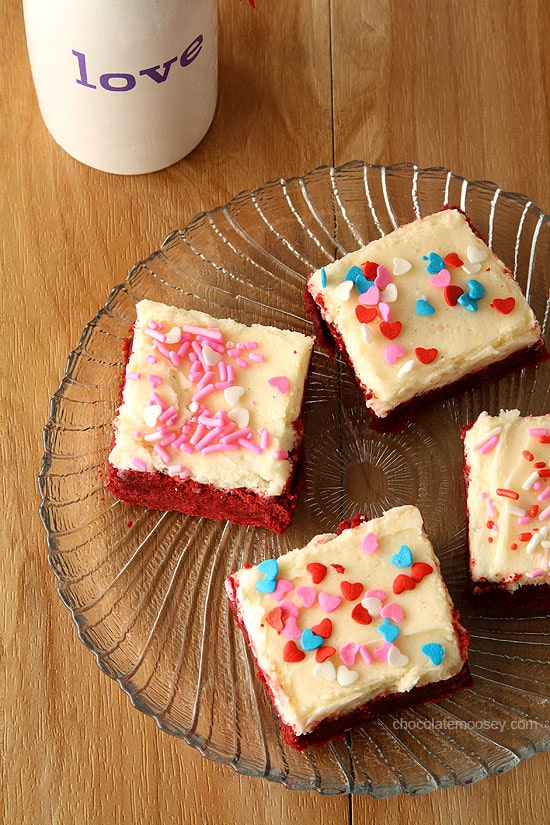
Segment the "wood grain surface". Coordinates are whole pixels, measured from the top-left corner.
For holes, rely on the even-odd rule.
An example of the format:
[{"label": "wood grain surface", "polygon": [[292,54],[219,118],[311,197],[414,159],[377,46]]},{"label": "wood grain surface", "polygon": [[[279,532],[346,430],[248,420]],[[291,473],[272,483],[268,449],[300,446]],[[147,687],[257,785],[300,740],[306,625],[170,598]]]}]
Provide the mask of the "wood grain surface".
[{"label": "wood grain surface", "polygon": [[54,577],[47,564],[45,534],[39,519],[37,477],[42,455],[41,431],[48,417],[48,405],[81,332],[134,263],[156,249],[168,233],[201,211],[224,203],[237,193],[275,178],[302,174],[317,166],[361,159],[374,163],[414,162],[421,166],[444,166],[470,179],[492,179],[505,190],[519,191],[549,212],[550,4],[544,0],[297,0],[256,0],[256,11],[238,0],[220,0],[220,93],[216,118],[208,135],[191,156],[163,172],[130,178],[106,175],[75,162],[56,145],[41,122],[28,65],[20,3],[6,0],[0,5],[1,61],[2,355],[0,365],[3,392],[1,453],[4,514],[1,557],[4,615],[3,652],[3,806],[6,825],[92,825],[234,823],[370,823],[373,818],[391,825],[423,821],[492,823],[542,821],[548,810],[548,754],[539,754],[506,774],[468,787],[456,787],[417,798],[322,797],[314,793],[295,793],[267,781],[236,775],[230,767],[209,762],[184,743],[158,730],[154,722],[133,709],[117,684],[104,675],[78,638],[69,614],[57,596]]}]

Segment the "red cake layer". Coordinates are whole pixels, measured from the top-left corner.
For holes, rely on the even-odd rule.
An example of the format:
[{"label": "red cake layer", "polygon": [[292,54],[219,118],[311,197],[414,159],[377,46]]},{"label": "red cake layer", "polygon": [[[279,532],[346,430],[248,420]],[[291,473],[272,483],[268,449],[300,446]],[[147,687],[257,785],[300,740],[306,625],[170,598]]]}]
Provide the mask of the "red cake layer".
[{"label": "red cake layer", "polygon": [[[294,470],[282,495],[270,497],[246,488],[225,490],[212,485],[204,485],[190,479],[181,479],[157,472],[144,472],[137,470],[120,470],[109,463],[107,467],[106,484],[109,490],[126,504],[143,506],[152,509],[181,512],[189,515],[206,517],[215,520],[227,520],[235,524],[265,527],[279,534],[285,533],[289,526],[305,479],[303,450],[301,448],[295,460],[289,456],[294,465]],[[301,432],[302,425],[298,422],[293,426]]]},{"label": "red cake layer", "polygon": [[[396,407],[385,418],[380,418],[368,407],[371,428],[380,431],[388,431],[396,429],[405,424],[410,414],[428,403],[436,401],[443,401],[456,394],[472,387],[497,380],[511,373],[521,367],[532,365],[541,360],[546,354],[544,340],[542,336],[535,344],[513,353],[508,357],[489,366],[473,372],[447,385],[422,392]],[[305,297],[306,310],[312,321],[318,345],[334,356],[338,350],[346,363],[347,363],[365,401],[373,397],[373,391],[367,387],[358,379],[343,340],[336,327],[324,319],[317,303],[306,288]]]}]

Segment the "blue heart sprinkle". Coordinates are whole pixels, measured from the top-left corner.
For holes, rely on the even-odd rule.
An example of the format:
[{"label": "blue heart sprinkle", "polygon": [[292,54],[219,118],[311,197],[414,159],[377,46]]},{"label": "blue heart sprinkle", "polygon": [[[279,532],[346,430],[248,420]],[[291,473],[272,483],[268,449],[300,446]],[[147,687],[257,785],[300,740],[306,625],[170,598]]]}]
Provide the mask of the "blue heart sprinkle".
[{"label": "blue heart sprinkle", "polygon": [[430,252],[428,256],[423,256],[423,260],[427,260],[426,272],[429,274],[436,274],[445,268],[445,263],[441,256],[434,252]]},{"label": "blue heart sprinkle", "polygon": [[356,281],[359,276],[363,276],[363,273],[360,267],[355,265],[350,267],[346,273],[344,280],[347,281],[352,281],[356,284]]},{"label": "blue heart sprinkle", "polygon": [[468,310],[472,312],[476,312],[478,310],[477,303],[474,299],[472,299],[468,294],[464,293],[458,297],[458,304],[459,304]]},{"label": "blue heart sprinkle", "polygon": [[259,592],[266,593],[270,593],[274,592],[277,583],[275,579],[270,579],[264,578],[256,583],[256,588]]},{"label": "blue heart sprinkle", "polygon": [[435,308],[425,299],[421,298],[416,301],[415,310],[416,314],[421,315],[429,315],[435,313]]},{"label": "blue heart sprinkle", "polygon": [[321,270],[321,284],[322,288],[326,288],[327,284],[327,277],[325,268],[323,267]]},{"label": "blue heart sprinkle", "polygon": [[441,664],[445,656],[445,652],[444,648],[441,644],[437,643],[429,643],[422,646],[421,650],[424,654],[428,656],[432,663],[437,666]]},{"label": "blue heart sprinkle", "polygon": [[393,643],[399,634],[399,628],[395,625],[390,624],[389,619],[385,618],[383,624],[376,629],[383,635],[386,642]]},{"label": "blue heart sprinkle", "polygon": [[324,641],[322,637],[315,634],[309,629],[305,629],[301,635],[301,643],[303,650],[307,651],[314,650],[322,646]]},{"label": "blue heart sprinkle", "polygon": [[413,561],[412,554],[410,547],[406,545],[401,545],[397,553],[393,555],[390,559],[391,564],[397,567],[406,567],[411,566]]},{"label": "blue heart sprinkle", "polygon": [[278,572],[278,563],[276,559],[272,558],[263,561],[258,565],[257,569],[266,576],[267,579],[273,580],[277,578]]},{"label": "blue heart sprinkle", "polygon": [[468,296],[473,300],[477,300],[483,297],[487,293],[484,287],[478,280],[472,279],[467,281],[468,291]]},{"label": "blue heart sprinkle", "polygon": [[359,294],[363,294],[367,292],[370,287],[374,285],[374,281],[370,281],[362,274],[360,274],[355,281],[355,285],[356,289]]}]

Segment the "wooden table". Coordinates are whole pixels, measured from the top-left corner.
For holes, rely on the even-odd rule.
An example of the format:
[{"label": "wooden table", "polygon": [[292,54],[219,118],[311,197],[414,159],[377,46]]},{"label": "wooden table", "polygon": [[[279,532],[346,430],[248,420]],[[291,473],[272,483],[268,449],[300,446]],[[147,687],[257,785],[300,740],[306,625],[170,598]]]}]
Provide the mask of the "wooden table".
[{"label": "wooden table", "polygon": [[79,641],[69,615],[56,595],[55,581],[46,561],[46,539],[38,514],[37,476],[42,454],[41,431],[48,414],[48,403],[84,326],[102,306],[112,286],[122,281],[131,265],[157,248],[171,229],[184,226],[195,213],[225,203],[241,189],[256,187],[270,179],[301,174],[321,164],[340,164],[353,158],[384,164],[410,160],[421,166],[444,166],[469,179],[493,179],[505,190],[521,191],[548,213],[550,209],[549,119],[550,71],[547,43],[550,32],[550,4],[533,0],[362,0],[258,0],[255,12],[237,0],[220,0],[220,88],[218,113],[208,135],[193,155],[161,173],[131,178],[110,176],[78,164],[53,142],[40,119],[27,60],[21,9],[15,0],[2,2],[2,248],[3,356],[0,360],[5,397],[1,446],[5,505],[2,565],[8,674],[5,686],[5,823],[76,825],[87,823],[291,823],[368,822],[375,816],[388,823],[425,821],[458,822],[471,815],[477,823],[540,821],[548,811],[548,755],[539,754],[501,777],[491,777],[471,787],[457,787],[416,798],[330,798],[288,791],[276,784],[236,775],[230,767],[210,763],[187,745],[159,731],[154,722],[133,709],[117,685],[99,671],[92,656]]}]

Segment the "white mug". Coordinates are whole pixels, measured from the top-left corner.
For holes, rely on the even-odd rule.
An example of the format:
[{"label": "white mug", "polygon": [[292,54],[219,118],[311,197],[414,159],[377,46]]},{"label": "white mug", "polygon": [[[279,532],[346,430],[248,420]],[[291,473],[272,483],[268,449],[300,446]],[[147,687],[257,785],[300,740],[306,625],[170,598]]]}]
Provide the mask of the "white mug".
[{"label": "white mug", "polygon": [[76,159],[94,168],[117,174],[141,174],[165,168],[189,154],[204,137],[213,119],[217,100],[217,0],[23,0],[28,51],[37,97],[44,122],[57,143]]}]

